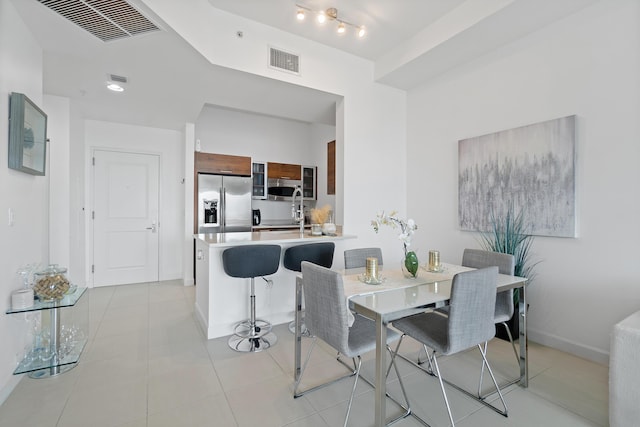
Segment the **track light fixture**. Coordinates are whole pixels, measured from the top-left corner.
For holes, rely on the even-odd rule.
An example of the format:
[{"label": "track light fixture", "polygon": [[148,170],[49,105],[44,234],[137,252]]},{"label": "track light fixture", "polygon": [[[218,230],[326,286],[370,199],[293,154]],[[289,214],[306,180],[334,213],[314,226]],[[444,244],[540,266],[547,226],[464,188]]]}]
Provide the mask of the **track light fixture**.
[{"label": "track light fixture", "polygon": [[353,27],[358,38],[363,38],[366,34],[366,28],[362,25],[356,25],[349,22],[338,17],[338,10],[335,8],[329,8],[325,10],[316,11],[304,5],[296,4],[297,10],[296,16],[298,20],[304,20],[308,11],[311,14],[315,14],[318,23],[323,24],[328,21],[333,21],[338,22],[337,31],[340,35],[346,32],[347,27]]}]

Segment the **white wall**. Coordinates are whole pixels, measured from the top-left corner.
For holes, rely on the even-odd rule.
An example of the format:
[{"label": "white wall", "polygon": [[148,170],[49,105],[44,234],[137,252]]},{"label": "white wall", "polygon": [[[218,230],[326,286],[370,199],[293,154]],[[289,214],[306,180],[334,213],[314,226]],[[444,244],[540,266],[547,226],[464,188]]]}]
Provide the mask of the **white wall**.
[{"label": "white wall", "polygon": [[640,3],[634,0],[602,1],[581,12],[450,72],[430,83],[411,91],[408,96],[408,206],[420,227],[416,236],[416,248],[441,250],[444,261],[459,262],[464,247],[479,247],[474,234],[459,231],[457,220],[457,140],[573,114],[577,114],[577,205],[579,237],[575,239],[538,237],[534,241],[534,254],[541,262],[537,268],[538,275],[529,288],[529,329],[531,339],[598,361],[607,361],[609,347],[609,334],[614,324],[640,308],[638,245],[640,238],[640,200],[638,196],[640,145],[640,78]]},{"label": "white wall", "polygon": [[335,209],[336,198],[335,195],[327,195],[327,176],[328,172],[327,143],[331,141],[335,140],[336,131],[335,127],[321,124],[313,124],[311,128],[312,149],[312,156],[316,159],[314,163],[318,166],[317,173],[318,177],[317,184],[317,201],[316,206],[319,208],[325,205],[331,205]]},{"label": "white wall", "polygon": [[[159,274],[160,281],[183,278],[183,267],[184,199],[184,142],[183,133],[178,131],[87,120],[85,124],[86,159],[87,219],[86,241],[90,242],[91,230],[91,223],[88,216],[91,211],[92,189],[90,158],[93,149],[100,148],[142,153],[152,153],[160,155],[160,251]],[[87,283],[92,283],[90,276],[86,276]],[[88,265],[86,272],[92,271]],[[90,263],[91,257],[86,261]]]},{"label": "white wall", "polygon": [[196,121],[195,138],[200,140],[201,152],[208,152],[235,155],[250,156],[255,160],[260,161],[301,164],[313,164],[314,159],[309,149],[311,142],[311,125],[307,123],[246,112],[205,105]]},{"label": "white wall", "polygon": [[[370,226],[370,221],[379,209],[397,209],[405,212],[406,128],[405,92],[373,83],[373,66],[371,62],[246,19],[215,9],[205,0],[193,0],[186,6],[182,3],[163,0],[143,0],[162,20],[214,64],[328,92],[345,97],[337,107],[336,139],[338,158],[337,193],[335,197],[336,210],[344,213],[335,220],[343,224],[345,232],[358,235],[358,239],[349,242],[354,246],[377,245],[390,247],[386,256],[399,262],[402,252],[394,234],[375,235]],[[300,54],[302,67],[299,76],[270,69],[267,65],[268,45]],[[245,33],[241,40],[235,36],[239,28]],[[342,259],[338,253],[335,259]]]},{"label": "white wall", "polygon": [[[69,268],[70,254],[70,173],[71,169],[70,164],[70,103],[68,98],[46,95],[44,99],[44,110],[48,115],[48,134],[49,142],[48,147],[50,187],[49,244],[50,262]],[[71,280],[76,276],[74,272],[68,270],[68,276]]]},{"label": "white wall", "polygon": [[[22,286],[17,273],[18,268],[30,263],[48,263],[49,177],[49,165],[46,166],[46,176],[35,176],[8,169],[8,119],[9,93],[14,92],[24,93],[39,106],[43,107],[42,80],[42,51],[9,0],[0,0],[0,139],[2,148],[0,152],[0,277],[0,344],[0,403],[4,400],[21,377],[12,375],[17,363],[23,356],[24,348],[28,341],[27,334],[28,325],[24,316],[16,315],[9,316],[3,314],[10,305],[10,293]],[[9,208],[14,212],[14,224],[9,226],[8,217]]]},{"label": "white wall", "polygon": [[[206,105],[201,112],[196,122],[195,137],[200,141],[201,151],[233,155],[250,156],[253,161],[301,164],[308,166],[319,165],[315,144],[312,125],[308,123],[247,112]],[[252,207],[261,210],[263,221],[286,219],[291,216],[290,203],[278,201],[253,200]],[[308,209],[312,207],[313,203],[306,203]],[[325,126],[330,129],[335,133],[335,127]]]}]

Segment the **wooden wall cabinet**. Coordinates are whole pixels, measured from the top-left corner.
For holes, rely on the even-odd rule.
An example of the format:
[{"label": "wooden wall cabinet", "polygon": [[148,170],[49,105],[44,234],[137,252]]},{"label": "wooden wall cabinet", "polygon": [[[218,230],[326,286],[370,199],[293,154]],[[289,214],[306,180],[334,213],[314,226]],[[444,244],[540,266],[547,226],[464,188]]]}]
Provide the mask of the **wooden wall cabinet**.
[{"label": "wooden wall cabinet", "polygon": [[277,179],[297,180],[301,180],[301,165],[297,164],[287,164],[281,163],[269,162],[267,168],[268,178]]},{"label": "wooden wall cabinet", "polygon": [[197,152],[195,154],[195,173],[204,173],[228,175],[247,176],[252,176],[252,163],[250,157]]},{"label": "wooden wall cabinet", "polygon": [[336,185],[336,140],[328,142],[327,149],[327,157],[328,161],[327,168],[327,194],[331,195],[335,195]]}]

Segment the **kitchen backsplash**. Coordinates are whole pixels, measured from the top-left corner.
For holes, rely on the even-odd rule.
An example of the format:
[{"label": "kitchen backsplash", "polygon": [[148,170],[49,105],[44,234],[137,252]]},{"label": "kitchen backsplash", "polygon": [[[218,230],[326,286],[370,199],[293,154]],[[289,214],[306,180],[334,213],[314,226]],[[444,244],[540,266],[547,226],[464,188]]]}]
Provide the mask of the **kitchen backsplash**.
[{"label": "kitchen backsplash", "polygon": [[[292,223],[291,210],[292,205],[290,201],[278,201],[258,200],[254,199],[252,202],[252,209],[260,209],[261,213],[261,224],[267,224],[274,221],[280,222],[291,219]],[[308,221],[309,215],[309,211],[317,205],[315,200],[304,200],[305,216],[305,221]]]}]

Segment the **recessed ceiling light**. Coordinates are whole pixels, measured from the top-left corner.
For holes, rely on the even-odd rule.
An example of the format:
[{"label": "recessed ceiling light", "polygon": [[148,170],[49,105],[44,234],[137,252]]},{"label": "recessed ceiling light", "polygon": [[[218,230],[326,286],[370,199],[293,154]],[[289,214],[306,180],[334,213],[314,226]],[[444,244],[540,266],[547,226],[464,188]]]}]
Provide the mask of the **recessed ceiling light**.
[{"label": "recessed ceiling light", "polygon": [[108,82],[107,84],[107,88],[112,91],[117,92],[123,92],[124,90],[124,88],[116,83]]}]

